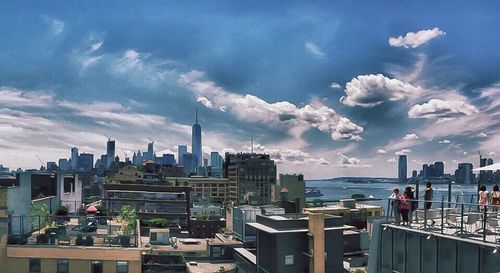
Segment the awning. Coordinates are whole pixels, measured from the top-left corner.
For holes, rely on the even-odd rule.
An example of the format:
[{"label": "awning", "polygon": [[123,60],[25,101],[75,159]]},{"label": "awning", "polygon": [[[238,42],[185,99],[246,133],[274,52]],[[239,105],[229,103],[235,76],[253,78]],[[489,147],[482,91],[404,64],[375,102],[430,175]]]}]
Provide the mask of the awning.
[{"label": "awning", "polygon": [[95,213],[97,212],[97,208],[94,206],[92,205],[88,207],[86,211],[88,212],[86,213]]}]

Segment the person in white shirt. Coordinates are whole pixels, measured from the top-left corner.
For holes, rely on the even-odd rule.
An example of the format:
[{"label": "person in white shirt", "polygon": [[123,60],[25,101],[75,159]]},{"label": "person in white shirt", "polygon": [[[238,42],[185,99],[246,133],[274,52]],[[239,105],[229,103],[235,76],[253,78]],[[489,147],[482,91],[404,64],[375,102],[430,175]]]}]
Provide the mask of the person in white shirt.
[{"label": "person in white shirt", "polygon": [[398,187],[394,187],[392,194],[389,197],[390,201],[391,199],[392,212],[393,212],[396,224],[399,225],[399,224],[401,220],[401,210],[400,212],[401,206],[401,200],[400,191]]}]

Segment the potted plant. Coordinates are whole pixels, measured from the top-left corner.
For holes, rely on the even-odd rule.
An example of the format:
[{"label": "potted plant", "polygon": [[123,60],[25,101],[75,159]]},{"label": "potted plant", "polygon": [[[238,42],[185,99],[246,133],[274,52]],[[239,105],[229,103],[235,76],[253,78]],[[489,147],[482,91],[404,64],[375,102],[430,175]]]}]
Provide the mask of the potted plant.
[{"label": "potted plant", "polygon": [[121,208],[120,213],[120,217],[122,222],[121,229],[121,230],[123,234],[120,238],[120,243],[123,247],[127,247],[130,246],[130,240],[131,236],[135,233],[137,217],[135,209],[134,209],[128,205],[125,205]]},{"label": "potted plant", "polygon": [[54,213],[56,217],[55,218],[56,224],[61,224],[65,222],[63,221],[69,221],[69,217],[68,215],[69,211],[67,207],[65,206],[60,206],[56,211],[55,213]]},{"label": "potted plant", "polygon": [[98,205],[96,215],[98,222],[101,225],[107,225],[107,223],[109,212],[105,207],[99,206]]}]

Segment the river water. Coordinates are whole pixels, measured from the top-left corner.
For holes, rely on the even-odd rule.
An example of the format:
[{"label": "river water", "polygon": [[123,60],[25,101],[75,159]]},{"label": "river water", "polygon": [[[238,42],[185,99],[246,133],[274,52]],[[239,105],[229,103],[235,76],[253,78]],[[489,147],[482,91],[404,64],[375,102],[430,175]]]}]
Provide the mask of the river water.
[{"label": "river water", "polygon": [[[307,198],[307,201],[311,201],[315,199],[330,200],[335,200],[349,198],[354,194],[364,194],[367,198],[371,195],[375,198],[383,199],[384,200],[372,201],[363,201],[362,203],[381,205],[387,212],[387,199],[395,186],[398,186],[402,192],[407,185],[402,185],[395,183],[389,181],[391,180],[382,180],[388,182],[376,182],[372,179],[366,179],[371,181],[369,182],[350,182],[346,179],[339,179],[337,178],[332,180],[306,181],[306,186],[319,188],[324,195],[325,196]],[[477,185],[470,184],[468,185],[464,185],[452,184],[452,202],[457,202],[457,196],[458,198],[458,202],[471,202],[471,197],[474,196],[473,202],[477,202]],[[448,184],[436,184],[431,187],[434,189],[434,201],[448,200]],[[423,200],[423,192],[425,188],[425,185],[420,185],[419,192],[419,199]],[[488,191],[491,191],[492,186],[488,186]],[[407,184],[413,187],[415,187],[415,184]]]}]

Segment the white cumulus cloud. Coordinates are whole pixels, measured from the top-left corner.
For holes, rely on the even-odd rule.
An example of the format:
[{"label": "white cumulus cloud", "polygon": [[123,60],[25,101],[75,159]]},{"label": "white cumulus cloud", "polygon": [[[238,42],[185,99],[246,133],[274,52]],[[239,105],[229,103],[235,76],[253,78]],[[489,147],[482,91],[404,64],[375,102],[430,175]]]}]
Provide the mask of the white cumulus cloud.
[{"label": "white cumulus cloud", "polygon": [[437,143],[444,144],[449,144],[452,142],[450,140],[446,139],[440,141]]},{"label": "white cumulus cloud", "polygon": [[391,79],[381,74],[371,74],[367,75],[361,75],[354,78],[346,84],[345,95],[340,98],[341,103],[350,106],[359,106],[367,108],[376,106],[386,101],[397,101],[405,99],[409,97],[417,96],[423,89],[419,86],[414,86],[408,83],[403,82],[397,79]]},{"label": "white cumulus cloud", "polygon": [[405,36],[391,37],[389,38],[388,42],[391,46],[395,47],[416,48],[423,44],[428,42],[433,39],[446,34],[445,32],[436,27],[434,28],[425,30],[421,30],[415,33],[413,32],[408,32]]},{"label": "white cumulus cloud", "polygon": [[202,104],[206,107],[211,109],[212,107],[213,109],[213,103],[205,97],[201,96],[198,96],[197,98],[197,102],[203,103]]},{"label": "white cumulus cloud", "polygon": [[423,118],[427,119],[438,118],[454,118],[471,115],[477,113],[478,109],[474,106],[467,103],[463,101],[452,101],[437,99],[431,99],[426,103],[414,105],[409,111],[407,115],[411,118]]},{"label": "white cumulus cloud", "polygon": [[341,88],[341,85],[335,82],[331,82],[333,83],[329,86],[333,89],[336,89]]},{"label": "white cumulus cloud", "polygon": [[307,51],[308,52],[317,57],[324,57],[325,55],[325,54],[317,44],[313,42],[306,42],[305,44],[305,48]]},{"label": "white cumulus cloud", "polygon": [[386,161],[389,163],[396,163],[396,159],[394,158],[390,158]]},{"label": "white cumulus cloud", "polygon": [[387,154],[387,151],[383,149],[378,149],[377,152],[377,154]]},{"label": "white cumulus cloud", "polygon": [[419,138],[415,133],[411,133],[413,134],[408,134],[404,137],[402,138],[405,140],[415,140]]},{"label": "white cumulus cloud", "polygon": [[403,149],[399,151],[397,151],[396,150],[395,155],[406,155],[412,152],[412,150],[410,149]]}]

